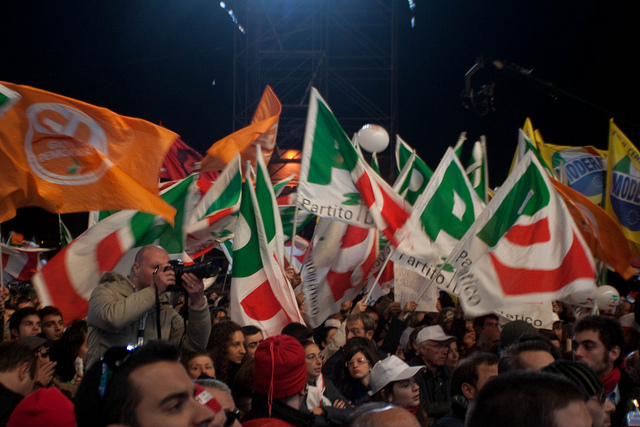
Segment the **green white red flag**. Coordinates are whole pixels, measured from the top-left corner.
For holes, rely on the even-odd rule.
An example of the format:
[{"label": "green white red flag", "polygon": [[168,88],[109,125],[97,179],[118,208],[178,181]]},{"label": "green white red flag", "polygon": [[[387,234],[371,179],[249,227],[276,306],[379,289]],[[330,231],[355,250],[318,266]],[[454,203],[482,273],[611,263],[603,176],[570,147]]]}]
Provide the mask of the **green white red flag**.
[{"label": "green white red flag", "polygon": [[185,252],[194,259],[209,251],[219,243],[228,240],[233,237],[237,215],[240,205],[242,186],[242,177],[239,153],[223,170],[211,186],[205,193],[192,211],[192,219],[186,230]]},{"label": "green white red flag", "polygon": [[114,270],[126,275],[130,272],[137,249],[148,244],[157,244],[165,248],[172,258],[185,258],[183,254],[186,221],[190,217],[186,214],[194,206],[195,174],[178,182],[161,193],[162,200],[177,210],[173,227],[160,217],[152,214],[128,210],[120,211],[109,216],[84,232],[52,258],[32,279],[34,286],[43,306],[52,305],[60,309],[65,315],[66,324],[75,319],[87,317],[88,300],[102,273]]},{"label": "green white red flag", "polygon": [[33,275],[40,269],[41,265],[40,254],[53,250],[50,248],[41,248],[29,245],[18,247],[12,246],[1,243],[0,246],[1,260],[0,258],[4,284],[11,282],[12,280],[25,281],[31,280]]},{"label": "green white red flag", "polygon": [[330,315],[339,311],[341,303],[346,300],[351,300],[361,293],[378,254],[378,241],[377,236],[378,230],[360,227],[326,218],[320,218],[316,226],[308,255],[307,255],[301,272],[303,280],[301,285],[306,307],[307,318],[312,328],[320,326]]},{"label": "green white red flag", "polygon": [[396,165],[398,174],[402,171],[410,164],[409,179],[403,182],[400,187],[396,188],[399,194],[403,194],[406,199],[412,206],[424,191],[433,173],[426,163],[415,154],[415,150],[408,145],[400,136],[396,136]]},{"label": "green white red flag", "polygon": [[[284,273],[282,265],[278,263],[276,255],[269,243],[263,219],[263,206],[267,217],[272,206],[276,205],[272,187],[268,185],[260,187],[260,194],[252,186],[251,166],[248,166],[243,186],[242,199],[233,242],[233,262],[230,295],[230,318],[240,325],[255,325],[261,328],[267,337],[279,334],[284,326],[292,322],[304,323],[292,289]],[[278,221],[279,217],[273,219]]]},{"label": "green white red flag", "polygon": [[439,267],[471,226],[484,208],[484,205],[471,185],[454,149],[449,147],[423,193],[414,205],[412,214],[405,226],[405,238],[397,244],[392,259],[396,263],[429,279],[436,277],[436,284],[441,287],[450,282],[452,269],[446,267],[440,271]]},{"label": "green white red flag", "polygon": [[537,160],[534,153],[526,153],[478,218],[449,256],[448,261],[456,270],[453,286],[448,290],[459,296],[465,313],[473,317],[494,312],[514,318],[513,307],[521,308],[526,303],[540,304],[568,298],[577,293],[589,293],[595,290],[596,275],[593,257],[562,200],[553,187],[545,170]]}]

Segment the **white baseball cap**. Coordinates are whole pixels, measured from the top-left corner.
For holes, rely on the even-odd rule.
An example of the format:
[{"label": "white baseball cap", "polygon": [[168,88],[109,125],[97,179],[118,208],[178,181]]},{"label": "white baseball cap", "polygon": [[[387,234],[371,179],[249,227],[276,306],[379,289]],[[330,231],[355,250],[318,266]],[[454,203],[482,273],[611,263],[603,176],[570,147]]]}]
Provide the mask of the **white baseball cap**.
[{"label": "white baseball cap", "polygon": [[439,342],[451,340],[455,340],[455,336],[446,335],[440,325],[434,325],[423,328],[417,335],[416,340],[416,344],[418,345],[428,340]]},{"label": "white baseball cap", "polygon": [[391,355],[375,364],[370,374],[370,380],[371,390],[369,391],[369,395],[375,394],[388,384],[395,381],[399,381],[411,378],[421,370],[425,368],[425,366],[410,366],[395,355]]}]

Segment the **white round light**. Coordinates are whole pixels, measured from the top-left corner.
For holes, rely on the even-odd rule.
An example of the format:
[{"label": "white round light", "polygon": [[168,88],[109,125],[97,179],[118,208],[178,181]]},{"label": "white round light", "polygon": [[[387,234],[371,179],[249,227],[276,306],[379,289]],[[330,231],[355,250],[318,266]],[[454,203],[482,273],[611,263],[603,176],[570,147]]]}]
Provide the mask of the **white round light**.
[{"label": "white round light", "polygon": [[383,127],[373,124],[366,124],[357,132],[356,136],[357,142],[362,149],[372,153],[379,153],[385,150],[389,144],[389,134]]}]

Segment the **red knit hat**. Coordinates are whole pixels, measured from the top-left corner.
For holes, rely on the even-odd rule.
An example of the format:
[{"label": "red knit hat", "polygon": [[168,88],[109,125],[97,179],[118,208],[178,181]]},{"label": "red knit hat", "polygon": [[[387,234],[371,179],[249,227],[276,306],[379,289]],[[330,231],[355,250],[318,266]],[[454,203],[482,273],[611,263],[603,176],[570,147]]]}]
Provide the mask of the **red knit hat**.
[{"label": "red knit hat", "polygon": [[6,427],[23,427],[32,426],[55,427],[76,427],[76,422],[73,404],[60,390],[54,387],[48,388],[41,388],[26,396],[16,407],[12,413]]},{"label": "red knit hat", "polygon": [[277,335],[263,340],[255,351],[254,362],[254,390],[259,393],[268,395],[270,406],[273,398],[277,399],[291,396],[305,389],[307,378],[307,372],[305,360],[305,352],[301,344],[293,337],[286,335]]}]

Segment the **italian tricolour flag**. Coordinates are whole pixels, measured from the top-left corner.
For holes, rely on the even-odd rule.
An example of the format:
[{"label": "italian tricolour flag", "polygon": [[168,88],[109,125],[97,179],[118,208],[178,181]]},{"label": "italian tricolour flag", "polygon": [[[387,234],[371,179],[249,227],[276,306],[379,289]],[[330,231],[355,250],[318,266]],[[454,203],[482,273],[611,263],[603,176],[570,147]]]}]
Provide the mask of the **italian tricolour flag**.
[{"label": "italian tricolour flag", "polygon": [[595,288],[595,269],[592,255],[562,200],[553,187],[545,171],[532,152],[527,152],[516,166],[503,185],[450,255],[449,262],[455,269],[455,293],[459,295],[465,312],[472,317],[494,312],[513,317],[513,308],[524,303],[532,305],[565,299],[576,293],[591,293]]}]

